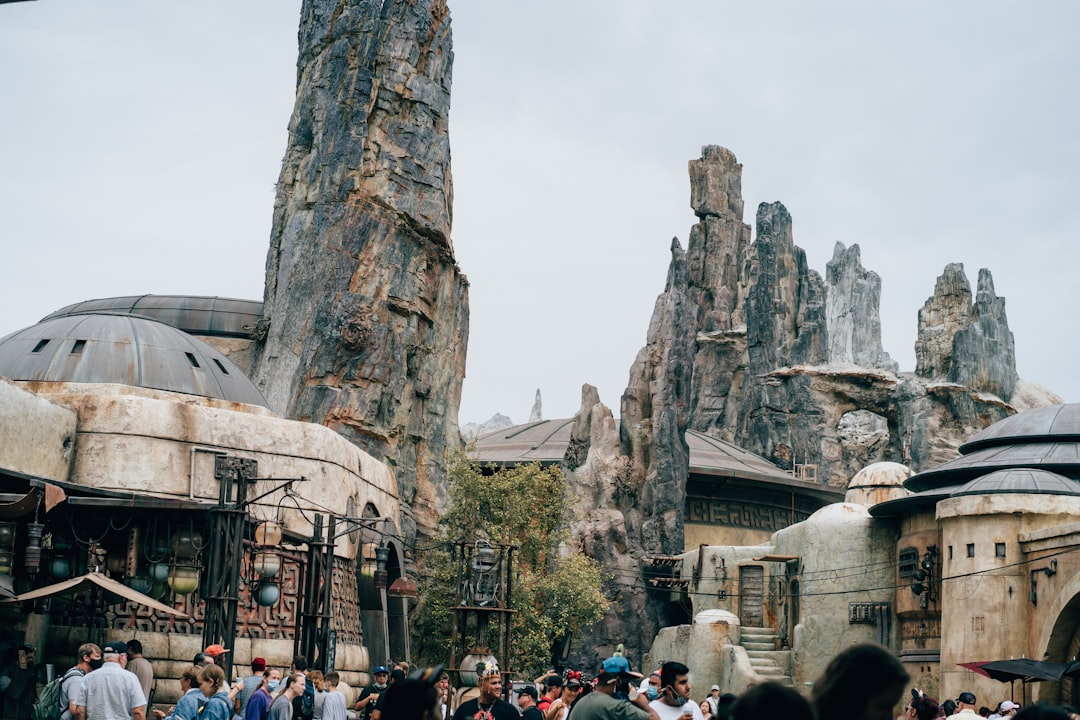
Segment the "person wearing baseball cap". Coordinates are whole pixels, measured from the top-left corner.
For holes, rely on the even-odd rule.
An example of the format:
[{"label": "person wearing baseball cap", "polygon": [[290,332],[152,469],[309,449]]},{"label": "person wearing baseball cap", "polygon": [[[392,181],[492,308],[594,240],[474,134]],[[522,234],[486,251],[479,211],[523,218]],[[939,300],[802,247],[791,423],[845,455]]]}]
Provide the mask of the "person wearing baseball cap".
[{"label": "person wearing baseball cap", "polygon": [[972,720],[977,717],[976,696],[971,691],[965,691],[960,693],[957,699],[957,705],[958,709],[955,714],[948,716],[948,720]]},{"label": "person wearing baseball cap", "polygon": [[387,689],[389,670],[385,665],[378,665],[373,672],[374,680],[373,684],[363,688],[353,708],[358,713],[358,720],[366,720],[375,708],[380,695]]},{"label": "person wearing baseball cap", "polygon": [[203,653],[213,658],[213,659],[216,664],[220,664],[219,657],[231,651],[219,644],[212,644],[204,649]]},{"label": "person wearing baseball cap", "polygon": [[594,690],[580,698],[574,705],[572,715],[575,720],[660,720],[656,710],[650,706],[648,698],[645,694],[637,692],[635,683],[643,677],[640,673],[632,671],[629,661],[621,653],[622,647],[620,646],[614,655],[602,661]]},{"label": "person wearing baseball cap", "polygon": [[537,707],[537,702],[539,698],[539,694],[534,684],[529,684],[519,689],[517,695],[517,701],[518,707],[521,712],[523,720],[543,720],[544,716]]},{"label": "person wearing baseball cap", "polygon": [[75,698],[76,717],[87,718],[109,718],[118,717],[145,720],[147,699],[136,675],[126,671],[128,649],[125,643],[117,641],[106,644],[102,650],[103,663],[101,667],[85,676]]}]

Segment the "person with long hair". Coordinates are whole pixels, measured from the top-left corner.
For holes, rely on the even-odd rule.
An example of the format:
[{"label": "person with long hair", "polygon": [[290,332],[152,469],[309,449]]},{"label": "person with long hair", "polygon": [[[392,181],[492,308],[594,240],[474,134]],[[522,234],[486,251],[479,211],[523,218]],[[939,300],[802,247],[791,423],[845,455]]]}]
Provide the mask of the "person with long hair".
[{"label": "person with long hair", "polygon": [[813,687],[813,699],[818,718],[822,720],[892,720],[894,712],[910,676],[897,658],[887,649],[879,645],[868,643],[852,646],[835,656]]},{"label": "person with long hair", "polygon": [[916,689],[911,689],[912,699],[905,708],[905,716],[906,720],[934,720],[940,716],[941,711],[941,707],[935,699],[926,695]]},{"label": "person with long hair", "polygon": [[198,686],[203,695],[207,699],[199,715],[200,720],[232,720],[234,705],[229,689],[225,684],[225,675],[223,669],[217,665],[206,665],[199,670],[198,679]]},{"label": "person with long hair", "polygon": [[293,701],[297,698],[302,696],[306,688],[306,679],[304,674],[293,672],[287,679],[274,699],[266,720],[292,720],[293,714]]}]

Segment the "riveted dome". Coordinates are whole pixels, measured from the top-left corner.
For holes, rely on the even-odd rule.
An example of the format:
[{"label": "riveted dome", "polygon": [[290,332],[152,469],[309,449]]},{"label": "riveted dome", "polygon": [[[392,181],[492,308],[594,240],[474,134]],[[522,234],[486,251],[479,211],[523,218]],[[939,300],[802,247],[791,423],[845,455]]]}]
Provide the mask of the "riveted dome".
[{"label": "riveted dome", "polygon": [[0,339],[0,375],[16,381],[91,383],[113,383],[188,394],[268,407],[268,403],[253,383],[236,365],[210,346],[166,323],[139,316],[97,313],[73,315],[49,319]]},{"label": "riveted dome", "polygon": [[1058,474],[1039,469],[1019,468],[1010,468],[996,471],[970,481],[951,493],[950,497],[990,494],[1014,493],[1064,495],[1080,495],[1080,483]]},{"label": "riveted dome", "polygon": [[875,487],[903,487],[904,481],[911,477],[912,471],[908,466],[895,462],[883,461],[866,466],[852,477],[848,485],[848,489]]},{"label": "riveted dome", "polygon": [[1080,403],[1040,407],[1016,414],[991,425],[972,437],[960,447],[960,452],[965,455],[983,448],[1021,443],[1080,441]]}]

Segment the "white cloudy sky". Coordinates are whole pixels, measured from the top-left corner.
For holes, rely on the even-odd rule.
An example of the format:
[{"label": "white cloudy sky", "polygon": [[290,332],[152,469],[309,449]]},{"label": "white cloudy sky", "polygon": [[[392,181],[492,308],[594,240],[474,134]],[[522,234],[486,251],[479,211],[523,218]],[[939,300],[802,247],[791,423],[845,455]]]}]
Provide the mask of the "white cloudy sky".
[{"label": "white cloudy sky", "polygon": [[[742,163],[747,222],[760,202],[782,200],[794,218],[795,239],[822,274],[836,242],[861,244],[864,265],[882,274],[884,345],[905,371],[913,369],[916,316],[946,262],[963,262],[974,285],[979,267],[989,267],[1007,306],[1021,376],[1080,402],[1080,382],[1071,366],[1080,349],[1075,323],[1080,229],[1080,144],[1076,119],[1080,106],[1080,4],[1067,0],[1028,3],[981,0],[887,2],[554,0],[543,3],[450,0],[456,56],[451,121],[455,197],[453,243],[471,285],[471,331],[461,421],[480,421],[499,411],[522,423],[540,387],[547,417],[569,416],[577,409],[582,383],[592,383],[615,412],[630,364],[643,342],[653,302],[664,283],[671,237],[686,242],[691,224],[687,164],[706,143],[730,147]],[[125,294],[170,293],[260,298],[273,197],[294,91],[299,0],[250,0],[170,2],[40,0],[0,6],[0,204],[4,253],[0,259],[0,336],[74,301]]]}]

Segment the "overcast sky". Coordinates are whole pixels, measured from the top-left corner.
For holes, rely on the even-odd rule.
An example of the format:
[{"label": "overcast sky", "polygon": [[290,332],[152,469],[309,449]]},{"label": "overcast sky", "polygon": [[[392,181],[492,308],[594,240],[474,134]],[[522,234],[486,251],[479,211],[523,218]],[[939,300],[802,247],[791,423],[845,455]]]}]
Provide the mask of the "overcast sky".
[{"label": "overcast sky", "polygon": [[[524,423],[539,387],[547,418],[575,413],[582,383],[594,384],[616,413],[634,355],[642,347],[654,300],[663,288],[672,236],[685,244],[692,224],[687,166],[707,143],[728,146],[742,163],[747,223],[760,202],[782,201],[793,216],[795,239],[821,274],[837,242],[861,244],[863,265],[882,275],[883,345],[904,370],[913,370],[917,314],[947,262],[963,262],[974,289],[979,267],[990,267],[1016,340],[1019,375],[1079,402],[1080,382],[1071,362],[1080,352],[1077,324],[1080,153],[1076,119],[1080,108],[1080,2],[1053,2],[724,2],[451,0],[455,58],[450,129],[454,180],[453,245],[471,285],[471,326],[461,422],[482,421],[498,411]],[[194,0],[183,2],[42,0],[0,6],[0,197],[4,242],[0,268],[0,336],[29,325],[63,305],[92,298],[148,293],[261,298],[273,200],[294,94],[299,0]]]}]

